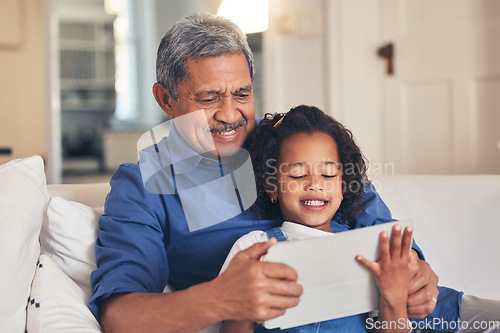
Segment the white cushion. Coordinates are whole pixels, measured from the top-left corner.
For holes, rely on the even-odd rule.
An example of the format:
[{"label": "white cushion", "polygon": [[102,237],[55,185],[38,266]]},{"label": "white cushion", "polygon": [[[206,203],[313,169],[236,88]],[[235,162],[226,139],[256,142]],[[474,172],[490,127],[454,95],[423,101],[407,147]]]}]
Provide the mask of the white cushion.
[{"label": "white cushion", "polygon": [[2,267],[0,278],[1,294],[0,305],[0,332],[21,333],[25,332],[26,316],[26,303],[29,295],[31,282],[33,278],[36,264],[40,251],[40,247],[38,239],[44,213],[48,198],[48,193],[44,171],[43,159],[39,156],[35,156],[23,159],[17,159],[0,166],[0,260]]},{"label": "white cushion", "polygon": [[95,242],[97,238],[99,212],[85,205],[75,202],[67,200],[61,197],[52,197],[49,202],[47,209],[47,218],[44,220],[40,236],[41,248],[41,253],[49,256],[85,293],[89,298],[91,294],[90,275],[92,271],[96,269],[95,250]]},{"label": "white cushion", "polygon": [[76,333],[94,333],[101,332],[99,325],[87,306],[88,296],[47,256],[42,254],[39,259],[33,283],[27,310],[27,333],[40,333],[44,332],[49,333],[65,333],[69,332]]}]

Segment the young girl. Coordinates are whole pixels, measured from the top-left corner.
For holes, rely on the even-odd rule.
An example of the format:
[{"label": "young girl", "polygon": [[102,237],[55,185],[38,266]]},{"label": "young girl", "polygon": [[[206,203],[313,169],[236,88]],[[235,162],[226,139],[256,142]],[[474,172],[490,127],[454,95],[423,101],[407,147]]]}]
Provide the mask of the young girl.
[{"label": "young girl", "polygon": [[[284,114],[266,115],[259,125],[257,138],[251,149],[252,161],[257,182],[258,198],[254,207],[260,214],[280,216],[284,221],[281,227],[268,232],[254,231],[240,238],[234,245],[221,271],[222,272],[236,253],[258,242],[264,242],[273,236],[284,237],[288,240],[296,240],[332,234],[331,223],[334,217],[343,223],[350,223],[352,214],[359,210],[366,183],[366,163],[349,130],[317,108],[306,106],[299,106]],[[403,236],[400,226],[393,228],[390,240],[386,232],[380,234],[381,259],[377,262],[372,262],[359,255],[355,258],[374,274],[380,293],[379,326],[383,328],[378,332],[409,332],[406,326],[407,316],[406,308],[409,279],[408,265],[412,231],[408,227]],[[366,332],[368,314],[361,314],[283,330],[283,332]],[[262,325],[241,321],[226,321],[223,326],[221,332],[254,332],[280,331],[279,329],[267,330]]]}]

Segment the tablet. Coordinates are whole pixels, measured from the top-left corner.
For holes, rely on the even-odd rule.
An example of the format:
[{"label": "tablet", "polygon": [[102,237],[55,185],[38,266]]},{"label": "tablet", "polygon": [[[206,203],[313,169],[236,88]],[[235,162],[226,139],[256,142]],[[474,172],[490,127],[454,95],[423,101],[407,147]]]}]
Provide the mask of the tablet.
[{"label": "tablet", "polygon": [[393,226],[398,223],[404,228],[413,224],[410,220],[404,220],[351,230],[322,237],[286,242],[280,242],[272,246],[268,251],[266,261],[286,263],[295,269],[298,273],[298,281],[303,287],[304,291],[298,306],[288,309],[284,315],[264,322],[264,327],[269,329],[278,327],[282,329],[378,310],[379,295],[373,274],[367,269],[355,260],[355,256],[360,254],[373,261],[379,260],[380,256],[379,241],[379,233],[385,230],[390,233]]}]

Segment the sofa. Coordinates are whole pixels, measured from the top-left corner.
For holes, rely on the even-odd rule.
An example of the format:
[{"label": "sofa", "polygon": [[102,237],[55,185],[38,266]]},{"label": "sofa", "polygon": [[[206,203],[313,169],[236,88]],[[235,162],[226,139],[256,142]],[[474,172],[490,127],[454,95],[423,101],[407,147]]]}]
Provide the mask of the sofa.
[{"label": "sofa", "polygon": [[[89,278],[91,272],[95,267],[94,243],[97,236],[98,216],[103,213],[104,199],[110,188],[107,184],[47,185],[42,157],[33,156],[12,161],[0,166],[0,255],[2,259],[0,314],[0,332],[12,333],[57,332],[100,332],[99,324],[88,309],[86,305],[91,293]],[[500,289],[496,282],[500,272],[500,210],[496,209],[500,202],[500,175],[449,176],[439,175],[374,175],[370,178],[396,217],[403,219],[410,218],[414,221],[415,237],[431,265],[440,277],[440,283],[479,296],[500,299]]]}]

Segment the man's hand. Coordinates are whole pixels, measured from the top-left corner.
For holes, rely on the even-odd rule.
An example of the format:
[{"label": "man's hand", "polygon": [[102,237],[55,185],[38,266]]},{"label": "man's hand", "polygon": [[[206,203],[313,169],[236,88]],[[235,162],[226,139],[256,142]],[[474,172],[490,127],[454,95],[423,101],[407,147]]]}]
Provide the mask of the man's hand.
[{"label": "man's hand", "polygon": [[247,249],[239,252],[231,261],[226,270],[212,282],[218,295],[223,312],[226,313],[225,319],[240,320],[249,320],[255,322],[262,322],[284,314],[286,309],[296,306],[299,302],[303,289],[297,282],[297,272],[289,266],[284,264],[258,261],[266,252],[277,241],[273,238],[265,243],[258,243]]},{"label": "man's hand", "polygon": [[303,289],[297,282],[297,272],[290,267],[284,264],[261,262],[257,260],[265,254],[270,246],[277,242],[275,238],[265,243],[258,243],[236,255],[223,273],[213,280],[205,283],[201,283],[180,291],[169,293],[132,293],[113,296],[104,301],[101,308],[102,328],[107,332],[149,332],[197,332],[203,328],[225,320],[247,320],[261,322],[283,314],[286,309],[298,305]]},{"label": "man's hand", "polygon": [[411,249],[409,266],[410,270],[411,278],[409,286],[407,308],[409,318],[422,319],[432,312],[435,308],[439,292],[437,288],[438,277],[427,262],[419,259],[416,251],[412,250]]}]

